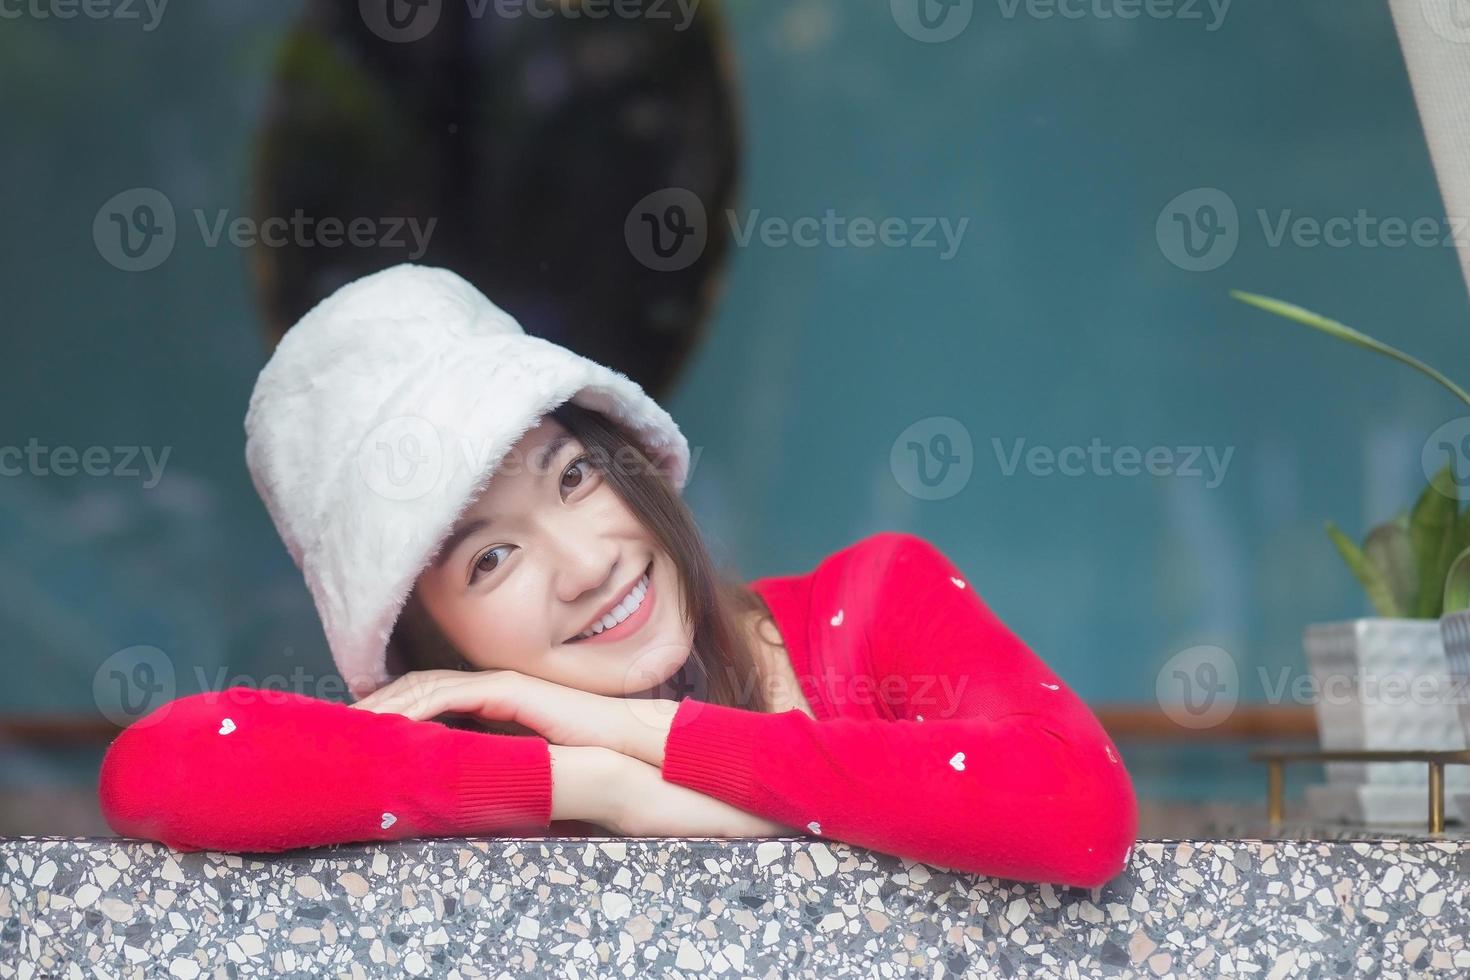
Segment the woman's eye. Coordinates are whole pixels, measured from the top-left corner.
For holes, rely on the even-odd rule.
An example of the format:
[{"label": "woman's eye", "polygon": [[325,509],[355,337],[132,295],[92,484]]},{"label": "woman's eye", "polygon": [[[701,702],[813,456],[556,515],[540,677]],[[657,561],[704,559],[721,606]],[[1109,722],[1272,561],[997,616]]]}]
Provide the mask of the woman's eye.
[{"label": "woman's eye", "polygon": [[[590,456],[583,454],[572,461],[562,473],[562,489],[573,491],[579,489],[597,474],[596,467],[592,466]],[[475,581],[483,575],[491,574],[503,563],[503,559],[496,558],[497,553],[514,546],[498,546],[484,552],[473,564],[471,581]],[[569,477],[572,482],[568,484]]]},{"label": "woman's eye", "polygon": [[500,546],[486,551],[475,563],[474,567],[475,579],[484,574],[488,574],[494,571],[502,561],[498,560],[491,564],[487,564],[487,560],[509,546]]},{"label": "woman's eye", "polygon": [[[590,457],[584,453],[572,461],[562,475],[562,486],[568,489],[575,490],[581,487],[595,472],[595,468],[591,466]],[[567,482],[568,476],[574,476],[575,481],[568,487]]]}]

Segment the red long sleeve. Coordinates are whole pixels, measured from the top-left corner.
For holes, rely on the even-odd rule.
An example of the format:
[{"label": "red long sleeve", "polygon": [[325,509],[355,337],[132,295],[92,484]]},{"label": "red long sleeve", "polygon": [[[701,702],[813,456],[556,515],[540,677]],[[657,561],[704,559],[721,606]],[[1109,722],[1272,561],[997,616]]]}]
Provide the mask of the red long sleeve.
[{"label": "red long sleeve", "polygon": [[816,835],[952,869],[1013,879],[1095,887],[1122,871],[1137,833],[1137,808],[1132,785],[1116,748],[1085,704],[985,606],[962,573],[933,545],[911,534],[881,531],[830,557],[809,575],[764,580],[764,590],[817,720],[798,710],[764,714],[684,699],[673,720],[662,769],[665,779],[790,826],[805,827]]},{"label": "red long sleeve", "polygon": [[541,738],[473,732],[286,692],[234,687],[175,699],[126,728],[109,747],[100,769],[98,791],[103,818],[120,835],[160,841],[178,850],[273,851],[330,844],[434,836],[488,835],[507,830],[544,832],[550,822],[552,785],[549,744]]}]

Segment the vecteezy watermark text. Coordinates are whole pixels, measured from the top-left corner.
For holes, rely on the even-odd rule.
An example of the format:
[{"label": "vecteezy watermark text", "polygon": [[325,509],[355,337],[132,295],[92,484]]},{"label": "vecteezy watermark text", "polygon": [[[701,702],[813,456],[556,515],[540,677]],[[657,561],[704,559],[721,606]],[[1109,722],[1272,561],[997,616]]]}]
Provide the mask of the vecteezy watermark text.
[{"label": "vecteezy watermark text", "polygon": [[[884,711],[900,704],[919,721],[941,721],[955,716],[962,711],[971,676],[928,672],[874,675],[862,671],[796,675],[795,680],[803,696],[838,710],[853,706]],[[103,715],[120,726],[154,724],[168,716],[179,684],[180,666],[160,648],[144,644],[115,651],[98,666],[93,679],[94,702]],[[231,705],[287,703],[300,697],[340,701],[360,683],[373,688],[373,676],[343,676],[335,672],[319,673],[296,664],[289,671],[260,674],[236,673],[223,666],[208,668],[192,664],[194,687],[208,704],[228,692]],[[786,683],[763,672],[749,672],[730,680],[742,704],[758,697],[768,705],[786,699]],[[686,696],[707,702],[708,683],[701,669],[685,670],[698,665],[685,646],[680,656],[685,666],[667,684],[675,702]],[[629,675],[623,684],[629,692],[649,690],[652,682]]]},{"label": "vecteezy watermark text", "polygon": [[[173,658],[158,647],[141,643],[116,651],[105,659],[94,672],[93,687],[94,702],[103,715],[119,726],[135,725],[143,727],[157,723],[168,716],[177,691],[179,670]],[[197,663],[193,668],[196,689],[209,700],[233,689],[232,704],[244,704],[256,700],[269,704],[285,703],[298,695],[326,700],[341,700],[350,690],[348,679],[336,673],[316,673],[296,664],[289,673],[233,674],[225,667],[214,668],[212,674]],[[288,646],[284,651],[289,657],[294,651]]]},{"label": "vecteezy watermark text", "polygon": [[144,32],[151,32],[158,27],[170,0],[0,0],[0,20],[18,20],[24,18],[39,20],[71,20],[80,16],[90,20],[140,21]]},{"label": "vecteezy watermark text", "polygon": [[[1453,248],[1470,243],[1470,218],[1426,216],[1410,217],[1376,214],[1363,207],[1350,214],[1319,216],[1298,213],[1293,207],[1273,211],[1259,207],[1254,213],[1262,241],[1267,247],[1395,249],[1402,248]],[[1250,225],[1243,222],[1234,199],[1219,188],[1197,188],[1178,195],[1163,208],[1156,221],[1156,238],[1161,252],[1173,265],[1190,272],[1212,271],[1229,262]]]},{"label": "vecteezy watermark text", "polygon": [[202,239],[207,247],[217,247],[223,237],[236,247],[247,248],[259,243],[274,248],[287,246],[336,248],[340,246],[402,248],[411,246],[406,258],[416,260],[424,254],[438,219],[434,216],[422,223],[415,217],[355,218],[345,221],[337,217],[313,218],[297,208],[290,219],[278,216],[259,220],[242,216],[231,219],[229,210],[219,209],[208,219],[203,209],[195,209],[194,213]]},{"label": "vecteezy watermark text", "polygon": [[[1063,20],[1168,20],[1202,24],[1206,33],[1214,33],[1223,25],[1233,0],[993,0],[1001,19],[1012,20],[1022,17],[1038,21]],[[928,43],[940,43],[951,40],[963,33],[972,20],[977,0],[890,0],[890,12],[895,22],[904,33],[916,40]]]},{"label": "vecteezy watermark text", "polygon": [[1038,20],[1062,19],[1069,20],[1131,20],[1142,19],[1200,22],[1207,33],[1213,33],[1222,26],[1234,0],[995,0],[1002,17],[1009,20],[1021,15]]},{"label": "vecteezy watermark text", "polygon": [[973,470],[974,455],[972,438],[967,427],[960,420],[947,416],[928,416],[909,425],[896,436],[890,448],[889,466],[895,480],[904,491],[919,499],[938,500],[954,496],[967,485]]},{"label": "vecteezy watermark text", "polygon": [[[427,419],[417,416],[397,416],[380,423],[359,442],[356,455],[360,476],[372,491],[385,499],[401,501],[417,499],[437,487],[446,469],[462,465],[468,473],[489,472],[492,462],[497,473],[541,472],[538,462],[523,458],[523,451],[514,446],[497,458],[495,440],[475,441],[463,435],[447,435]],[[636,447],[626,445],[611,453],[591,447],[585,453],[593,466],[604,472],[634,473],[656,465]],[[691,480],[702,454],[702,446],[691,446],[686,479]]]},{"label": "vecteezy watermark text", "polygon": [[143,475],[135,463],[140,458],[146,464],[148,477],[141,486],[151,490],[160,481],[172,447],[164,446],[159,454],[150,446],[109,446],[94,445],[81,448],[65,445],[51,447],[41,444],[36,437],[31,437],[23,447],[15,445],[0,445],[0,478],[26,475],[36,477],[70,477],[82,473],[89,476],[137,477]]},{"label": "vecteezy watermark text", "polygon": [[[793,216],[770,215],[755,207],[742,214],[727,208],[724,215],[736,247],[794,248],[868,249],[872,248],[936,250],[939,261],[948,261],[958,253],[971,220],[967,217],[842,215],[834,208],[826,208],[822,213]],[[666,188],[644,196],[629,212],[624,223],[624,237],[631,254],[642,264],[657,271],[676,271],[689,267],[702,255],[709,239],[710,222],[701,199],[686,188]]]},{"label": "vecteezy watermark text", "polygon": [[[1470,702],[1470,688],[1464,675],[1403,670],[1377,670],[1361,667],[1333,671],[1320,675],[1284,666],[1273,668],[1258,664],[1255,675],[1269,705],[1293,704],[1302,706],[1331,705],[1412,706],[1419,709],[1457,708]],[[1156,674],[1156,699],[1168,717],[1185,728],[1207,728],[1216,726],[1228,719],[1238,704],[1241,689],[1240,674],[1235,658],[1221,646],[1203,645],[1183,649],[1169,658]]]},{"label": "vecteezy watermark text", "polygon": [[1115,447],[1104,444],[1100,438],[1094,436],[1087,446],[1071,445],[1058,448],[1042,445],[1028,446],[1025,438],[1014,439],[1008,448],[1000,437],[991,437],[993,450],[1003,476],[1012,477],[1023,465],[1028,475],[1041,477],[1059,474],[1064,476],[1133,477],[1144,475],[1160,477],[1205,478],[1205,488],[1217,488],[1223,480],[1235,450],[1235,446],[1227,446],[1222,452],[1214,446],[1154,446],[1143,448],[1127,445]]},{"label": "vecteezy watermark text", "polygon": [[[1470,486],[1470,416],[1460,416],[1447,421],[1435,429],[1425,441],[1421,450],[1421,462],[1424,475],[1429,484],[1439,492],[1459,498],[1459,492]],[[1437,472],[1448,463],[1450,469],[1451,487],[1444,487],[1436,479]]]},{"label": "vecteezy watermark text", "polygon": [[[490,15],[501,21],[525,18],[540,20],[559,18],[570,20],[641,20],[669,23],[674,31],[683,32],[694,22],[701,0],[463,0],[467,15],[476,21]],[[427,37],[439,24],[447,0],[359,0],[359,12],[365,25],[381,39],[396,43],[410,43]]]},{"label": "vecteezy watermark text", "polygon": [[953,222],[947,217],[884,218],[878,219],[862,216],[847,218],[829,207],[821,217],[805,216],[789,219],[778,216],[763,216],[758,208],[748,212],[744,224],[733,209],[726,212],[737,247],[746,247],[755,235],[765,247],[777,248],[793,245],[800,248],[824,246],[834,248],[868,248],[876,245],[889,248],[943,248],[937,258],[946,262],[957,254],[970,220],[967,216]]},{"label": "vecteezy watermark text", "polygon": [[[201,241],[206,248],[218,248],[223,242],[235,247],[357,248],[403,249],[407,260],[414,261],[424,256],[439,218],[433,217],[422,220],[415,216],[357,217],[313,216],[298,208],[289,216],[250,217],[232,215],[228,209],[205,210],[197,207],[192,211]],[[161,265],[173,252],[178,236],[178,224],[172,201],[158,189],[142,187],[122,191],[103,204],[93,219],[93,239],[99,254],[110,264],[125,272],[147,271]]]}]

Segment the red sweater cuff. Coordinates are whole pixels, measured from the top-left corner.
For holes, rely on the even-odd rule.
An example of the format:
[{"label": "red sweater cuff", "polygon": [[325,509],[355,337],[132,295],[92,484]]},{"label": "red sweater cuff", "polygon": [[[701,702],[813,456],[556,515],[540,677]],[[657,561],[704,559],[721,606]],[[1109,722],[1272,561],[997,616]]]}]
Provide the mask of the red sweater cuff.
[{"label": "red sweater cuff", "polygon": [[703,702],[687,697],[679,703],[666,740],[661,774],[665,780],[701,792],[746,810],[757,810],[756,752],[759,724],[770,717],[757,712]]},{"label": "red sweater cuff", "polygon": [[551,817],[552,788],[549,743],[540,738],[525,736],[501,736],[488,740],[483,733],[456,730],[455,735],[468,736],[459,747],[461,754],[454,765],[453,810],[446,814],[444,826],[437,831],[443,836],[477,836],[510,827],[547,828]]}]

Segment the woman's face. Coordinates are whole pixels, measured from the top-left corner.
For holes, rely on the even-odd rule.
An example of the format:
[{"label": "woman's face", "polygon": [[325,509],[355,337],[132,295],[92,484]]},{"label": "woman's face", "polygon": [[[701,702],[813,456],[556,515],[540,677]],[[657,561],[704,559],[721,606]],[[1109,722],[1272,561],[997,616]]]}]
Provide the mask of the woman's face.
[{"label": "woman's face", "polygon": [[[677,579],[670,559],[585,454],[587,449],[559,422],[548,415],[506,455],[484,493],[460,519],[433,564],[420,575],[416,587],[422,605],[448,641],[476,668],[513,670],[598,694],[625,696],[649,691],[663,683],[685,663],[692,645],[692,632],[679,609]],[[596,638],[573,639],[594,623],[602,623],[613,604],[613,618],[625,620]],[[647,573],[647,589],[627,598]]]}]

